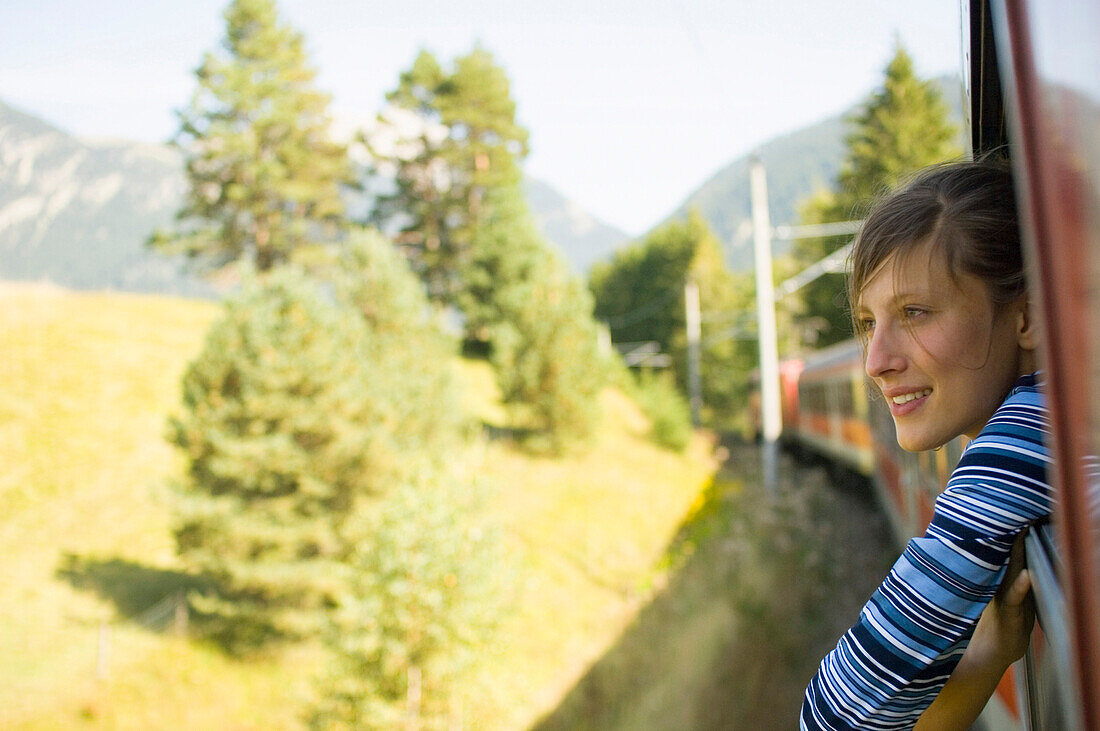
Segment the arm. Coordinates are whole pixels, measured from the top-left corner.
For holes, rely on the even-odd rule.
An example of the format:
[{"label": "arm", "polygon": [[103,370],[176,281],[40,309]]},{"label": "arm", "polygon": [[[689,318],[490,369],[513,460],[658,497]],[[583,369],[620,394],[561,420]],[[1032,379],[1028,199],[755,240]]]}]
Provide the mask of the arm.
[{"label": "arm", "polygon": [[1006,669],[1026,652],[1035,618],[1034,599],[1030,592],[1030,578],[1027,570],[1023,568],[1022,536],[1014,545],[1005,578],[997,594],[981,615],[967,650],[942,690],[917,723],[914,731],[965,731],[975,721],[994,692]]},{"label": "arm", "polygon": [[[924,537],[912,539],[888,576],[864,607],[857,622],[822,661],[807,688],[800,717],[802,729],[911,729],[954,673],[986,607],[1001,586],[1013,586],[1002,581],[1015,537],[1028,525],[1050,514],[1051,497],[1045,471],[1050,456],[1045,443],[1045,415],[1038,392],[1033,389],[1011,395],[964,453],[944,492],[937,499],[934,516]],[[984,626],[969,660],[943,702],[950,705],[952,697],[988,697],[1001,676],[991,668],[1003,662],[981,651],[989,628]],[[983,624],[996,624],[1002,613],[994,609]]]}]

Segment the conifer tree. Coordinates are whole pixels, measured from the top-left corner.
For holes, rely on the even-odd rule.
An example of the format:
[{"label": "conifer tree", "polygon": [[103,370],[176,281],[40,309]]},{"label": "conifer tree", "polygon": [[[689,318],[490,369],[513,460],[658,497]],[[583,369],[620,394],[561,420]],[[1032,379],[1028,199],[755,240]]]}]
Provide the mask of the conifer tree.
[{"label": "conifer tree", "polygon": [[[802,205],[801,220],[807,224],[861,219],[876,196],[896,186],[908,175],[926,166],[958,156],[961,152],[956,143],[957,132],[949,120],[947,108],[933,82],[923,81],[916,76],[910,55],[899,45],[885,72],[884,85],[872,92],[862,110],[852,120],[853,127],[846,139],[847,154],[833,191],[819,191]],[[802,288],[799,320],[806,330],[816,332],[816,346],[824,346],[847,338],[850,333],[843,274],[827,274]],[[792,249],[795,258],[805,267],[813,263],[846,244],[844,237],[801,240]]]},{"label": "conifer tree", "polygon": [[546,267],[539,269],[537,276],[509,287],[508,297],[500,303],[505,316],[491,328],[492,360],[504,400],[530,419],[528,424],[551,451],[557,452],[586,441],[595,431],[600,419],[599,395],[606,380],[606,369],[601,364],[596,326],[592,316],[591,294],[558,258],[548,255]]},{"label": "conifer tree", "polygon": [[317,632],[323,625],[325,608],[334,605],[347,573],[342,525],[389,478],[379,469],[387,464],[371,453],[372,446],[386,443],[382,428],[388,405],[372,397],[370,375],[361,348],[369,333],[358,317],[347,317],[301,274],[278,269],[264,285],[251,284],[227,304],[223,317],[212,326],[203,351],[187,370],[183,382],[184,415],[171,421],[170,438],[189,459],[187,479],[182,489],[176,538],[182,558],[214,581],[215,593],[191,598],[209,633],[233,651],[243,651],[277,638],[294,638]]},{"label": "conifer tree", "polygon": [[492,189],[486,199],[486,215],[475,233],[463,296],[459,300],[472,336],[486,338],[503,397],[523,424],[534,431],[554,451],[584,440],[595,429],[600,415],[598,395],[606,381],[606,370],[601,364],[591,296],[537,231],[518,184]]},{"label": "conifer tree", "polygon": [[[273,639],[324,635],[340,648],[371,647],[371,660],[343,658],[362,671],[369,665],[374,675],[349,685],[363,696],[404,683],[409,663],[431,664],[441,681],[448,651],[476,631],[470,602],[486,607],[480,593],[493,558],[474,511],[470,481],[456,474],[468,431],[449,361],[455,345],[438,331],[419,283],[390,244],[374,234],[354,235],[326,285],[291,268],[276,268],[261,284],[249,283],[212,328],[206,346],[184,376],[184,414],[171,422],[170,438],[188,457],[188,476],[181,490],[177,539],[183,560],[212,580],[215,591],[191,599],[209,633],[233,651],[244,651]],[[357,628],[342,624],[350,615],[358,617]],[[340,645],[354,635],[360,645]]]},{"label": "conifer tree", "polygon": [[521,291],[526,285],[558,265],[551,255],[550,247],[538,231],[520,186],[514,184],[493,189],[487,195],[484,215],[471,240],[471,252],[464,278],[465,284],[457,302],[466,320],[467,338],[472,341],[490,341],[490,329],[517,309]]},{"label": "conifer tree", "polygon": [[278,18],[274,0],[233,0],[225,12],[226,32],[221,53],[207,53],[196,73],[198,85],[189,106],[179,113],[181,126],[173,142],[184,151],[189,187],[176,230],[157,232],[150,240],[151,246],[169,253],[183,253],[209,270],[248,257],[261,273],[292,259],[296,252],[312,242],[336,239],[344,225],[344,208],[339,186],[350,181],[351,172],[345,148],[329,139],[328,97],[313,87],[314,71],[307,65],[302,36]]},{"label": "conifer tree", "polygon": [[463,669],[494,619],[504,567],[498,536],[482,508],[483,493],[463,469],[465,424],[449,362],[454,343],[440,335],[421,285],[389,242],[373,233],[355,237],[335,279],[337,296],[363,317],[370,335],[365,353],[373,363],[369,389],[388,406],[381,418],[387,426],[386,439],[368,446],[374,492],[341,531],[346,544],[347,582],[334,603],[322,636],[336,659],[310,721],[318,728],[393,728],[403,721],[410,678],[419,677],[422,698],[418,721],[433,728],[447,718],[452,679]]},{"label": "conifer tree", "polygon": [[400,152],[389,154],[373,149],[379,165],[394,168],[395,191],[379,198],[372,219],[386,229],[395,227],[394,238],[405,249],[428,289],[429,295],[435,302],[454,304],[465,284],[465,270],[471,258],[472,239],[486,211],[486,200],[492,189],[516,185],[520,179],[520,163],[527,152],[527,132],[515,121],[515,106],[506,74],[488,51],[478,48],[455,60],[452,70],[444,70],[432,54],[422,50],[410,69],[402,74],[397,88],[386,96],[392,105],[418,113],[424,124]]}]

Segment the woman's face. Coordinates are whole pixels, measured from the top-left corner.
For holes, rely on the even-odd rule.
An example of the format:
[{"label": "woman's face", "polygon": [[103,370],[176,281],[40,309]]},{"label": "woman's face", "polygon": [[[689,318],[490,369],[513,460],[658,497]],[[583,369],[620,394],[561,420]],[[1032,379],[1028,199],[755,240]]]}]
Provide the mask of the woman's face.
[{"label": "woman's face", "polygon": [[1035,369],[1027,327],[1026,299],[994,309],[985,282],[966,273],[952,277],[942,257],[925,242],[901,259],[891,255],[862,289],[856,319],[866,334],[865,370],[881,390],[894,419],[899,445],[910,452],[936,448],[962,433],[973,439],[994,413],[1020,375]]}]

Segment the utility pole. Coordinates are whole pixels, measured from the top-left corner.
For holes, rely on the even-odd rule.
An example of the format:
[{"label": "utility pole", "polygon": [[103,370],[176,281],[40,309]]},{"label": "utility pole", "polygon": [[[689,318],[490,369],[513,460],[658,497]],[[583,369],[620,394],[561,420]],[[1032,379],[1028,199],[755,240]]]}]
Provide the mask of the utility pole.
[{"label": "utility pole", "polygon": [[688,348],[688,375],[690,399],[691,420],[694,426],[699,426],[701,422],[702,396],[701,392],[700,361],[701,320],[698,285],[690,277],[685,284],[685,309],[686,329]]},{"label": "utility pole", "polygon": [[752,155],[750,174],[754,243],[761,391],[763,446],[763,476],[766,489],[772,494],[776,493],[778,478],[778,441],[781,429],[777,336],[771,250],[771,229],[767,198],[766,175],[758,155]]}]

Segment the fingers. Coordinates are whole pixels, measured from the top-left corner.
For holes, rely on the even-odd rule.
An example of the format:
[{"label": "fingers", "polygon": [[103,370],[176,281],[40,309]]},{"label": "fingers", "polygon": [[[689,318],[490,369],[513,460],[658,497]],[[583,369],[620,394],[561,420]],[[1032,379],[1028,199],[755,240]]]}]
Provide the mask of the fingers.
[{"label": "fingers", "polygon": [[1011,606],[1022,604],[1026,598],[1031,589],[1030,572],[1026,569],[1022,569],[1009,586],[1003,597],[1004,603]]},{"label": "fingers", "polygon": [[[1011,549],[1005,573],[998,591],[998,595],[1003,598],[1006,593],[1015,585],[1020,576],[1026,572],[1026,563],[1024,547],[1024,532],[1015,539]],[[1026,595],[1027,589],[1025,588],[1020,596]],[[1030,580],[1028,579],[1027,588],[1030,588]]]}]

